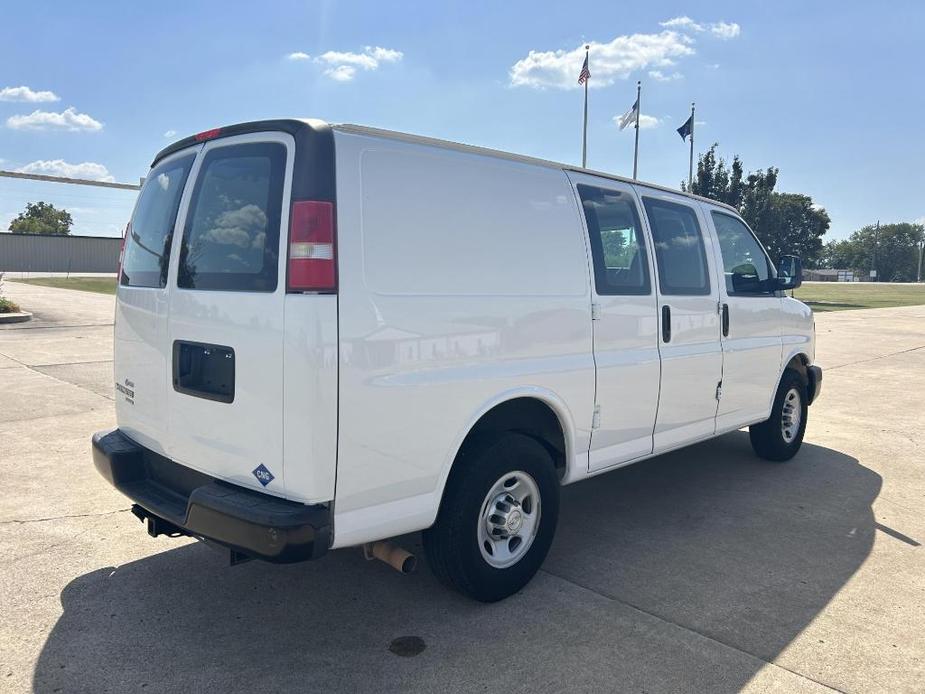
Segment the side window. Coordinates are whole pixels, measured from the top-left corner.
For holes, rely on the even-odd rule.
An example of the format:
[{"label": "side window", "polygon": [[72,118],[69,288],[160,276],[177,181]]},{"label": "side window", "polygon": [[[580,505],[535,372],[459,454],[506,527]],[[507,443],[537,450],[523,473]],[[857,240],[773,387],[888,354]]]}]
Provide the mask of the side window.
[{"label": "side window", "polygon": [[256,143],[216,147],[205,155],[193,192],[181,244],[177,286],[188,289],[273,292],[277,285],[280,221],[286,157],[286,148],[280,143]]},{"label": "side window", "polygon": [[593,259],[596,291],[601,295],[645,295],[651,293],[646,249],[636,205],[629,193],[621,192],[583,185],[577,185],[587,222]]},{"label": "side window", "polygon": [[765,295],[771,292],[770,282],[771,272],[769,262],[766,254],[758,241],[744,223],[730,215],[712,210],[712,216],[718,239],[723,261],[726,287],[728,295]]},{"label": "side window", "polygon": [[709,272],[703,240],[696,213],[688,206],[657,199],[644,197],[643,201],[650,224],[659,276],[659,288],[663,295],[710,295],[710,286]]},{"label": "side window", "polygon": [[182,193],[196,154],[189,155],[160,164],[149,173],[139,197],[126,240],[120,282],[122,286],[160,288],[166,286],[166,282],[173,231]]}]

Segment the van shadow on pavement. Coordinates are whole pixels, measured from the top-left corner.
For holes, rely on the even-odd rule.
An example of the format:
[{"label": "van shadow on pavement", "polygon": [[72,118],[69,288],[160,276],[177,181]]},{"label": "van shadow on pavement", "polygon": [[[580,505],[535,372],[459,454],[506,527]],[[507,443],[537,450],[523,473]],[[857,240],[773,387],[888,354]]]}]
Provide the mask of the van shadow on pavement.
[{"label": "van shadow on pavement", "polygon": [[[544,569],[522,593],[496,605],[477,604],[441,588],[422,561],[416,575],[402,576],[382,564],[365,562],[358,550],[337,551],[314,563],[282,567],[255,562],[227,568],[225,556],[197,543],[162,552],[117,568],[105,567],[74,579],[61,594],[63,613],[45,643],[33,679],[37,691],[243,691],[422,690],[431,691],[604,689],[693,690],[741,688],[763,663],[676,628],[675,624],[769,661],[813,619],[870,554],[875,529],[871,507],[882,479],[847,455],[807,443],[792,464],[760,462],[751,452],[746,434],[739,432],[565,488],[557,537]],[[420,636],[427,646],[417,657],[401,658],[388,651],[391,640],[404,636]],[[405,537],[402,544],[420,553],[419,535]],[[161,542],[146,539],[139,524],[139,542]]]}]

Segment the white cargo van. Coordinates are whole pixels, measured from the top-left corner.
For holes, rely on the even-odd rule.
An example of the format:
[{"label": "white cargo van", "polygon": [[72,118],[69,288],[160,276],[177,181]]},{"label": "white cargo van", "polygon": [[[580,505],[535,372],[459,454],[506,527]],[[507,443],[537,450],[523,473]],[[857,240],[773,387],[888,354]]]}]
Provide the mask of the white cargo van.
[{"label": "white cargo van", "polygon": [[141,191],[125,241],[115,320],[115,377],[118,429],[93,436],[94,464],[132,503],[151,535],[188,535],[229,547],[233,557],[295,563],[350,545],[382,550],[381,540],[422,529],[427,559],[440,580],[481,601],[499,600],[523,587],[543,563],[557,524],[559,487],[748,425],[756,454],[775,462],[790,459],[801,446],[809,405],[820,391],[822,373],[814,362],[814,327],[811,309],[783,292],[800,284],[799,260],[785,256],[778,270],[735,210],[709,200],[576,167],[376,129],[308,120],[272,120],[223,127],[181,140],[159,153]]}]

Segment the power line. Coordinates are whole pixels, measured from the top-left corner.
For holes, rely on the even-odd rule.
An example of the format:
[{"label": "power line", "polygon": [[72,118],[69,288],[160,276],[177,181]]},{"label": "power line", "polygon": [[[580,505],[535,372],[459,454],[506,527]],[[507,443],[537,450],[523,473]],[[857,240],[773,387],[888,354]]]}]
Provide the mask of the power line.
[{"label": "power line", "polygon": [[11,178],[80,185],[129,190],[140,190],[140,184],[132,184],[89,180],[55,176],[8,171],[0,170],[0,177],[7,177]]}]

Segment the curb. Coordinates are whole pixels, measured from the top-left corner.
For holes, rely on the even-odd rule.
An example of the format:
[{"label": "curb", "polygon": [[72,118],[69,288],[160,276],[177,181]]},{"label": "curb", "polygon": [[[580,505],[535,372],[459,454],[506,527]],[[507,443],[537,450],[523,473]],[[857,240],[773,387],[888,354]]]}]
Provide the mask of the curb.
[{"label": "curb", "polygon": [[13,313],[0,313],[0,324],[24,322],[28,321],[32,319],[32,314],[29,312],[17,312]]}]

